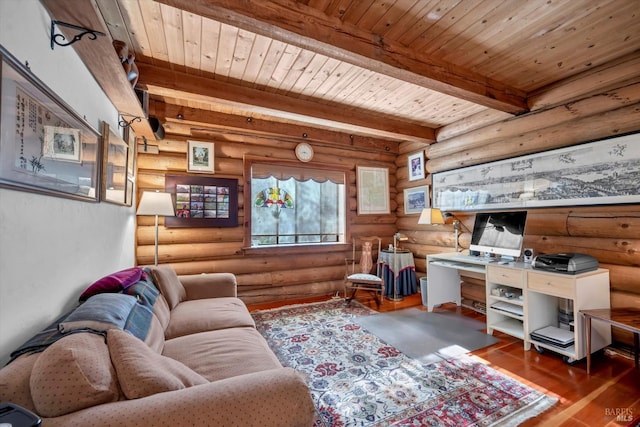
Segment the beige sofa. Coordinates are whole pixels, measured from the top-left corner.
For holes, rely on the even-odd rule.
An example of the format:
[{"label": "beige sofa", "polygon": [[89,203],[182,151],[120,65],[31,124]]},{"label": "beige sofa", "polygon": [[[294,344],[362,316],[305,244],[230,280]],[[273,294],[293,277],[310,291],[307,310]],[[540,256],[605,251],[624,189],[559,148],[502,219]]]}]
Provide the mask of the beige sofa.
[{"label": "beige sofa", "polygon": [[[49,345],[42,351],[21,355],[0,370],[0,401],[9,401],[26,408],[41,416],[45,426],[312,426],[314,416],[314,407],[307,387],[301,375],[290,368],[282,367],[262,336],[256,331],[254,322],[243,302],[237,298],[235,275],[220,273],[178,277],[170,267],[162,266],[147,270],[160,292],[153,303],[149,325],[144,341],[119,328],[91,324],[93,330],[103,330],[99,333],[88,332],[80,328]],[[75,323],[68,318],[63,322],[69,331],[83,322]],[[108,295],[101,293],[88,299],[81,307]],[[120,300],[121,293],[109,293],[109,298]],[[136,295],[138,305],[141,297]]]}]

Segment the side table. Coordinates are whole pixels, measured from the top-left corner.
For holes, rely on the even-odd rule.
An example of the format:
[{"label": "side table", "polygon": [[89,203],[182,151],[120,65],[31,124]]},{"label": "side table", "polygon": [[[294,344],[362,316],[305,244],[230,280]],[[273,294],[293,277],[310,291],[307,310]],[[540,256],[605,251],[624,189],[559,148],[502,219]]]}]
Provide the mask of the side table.
[{"label": "side table", "polygon": [[580,312],[585,318],[585,326],[587,353],[587,373],[590,374],[591,358],[591,321],[594,319],[608,323],[612,325],[632,332],[634,337],[634,351],[635,367],[639,368],[639,359],[640,309],[628,307],[622,308],[602,309],[580,310]]},{"label": "side table", "polygon": [[404,249],[399,249],[395,254],[391,251],[384,249],[380,251],[378,261],[383,263],[383,273],[385,276],[385,282],[388,288],[384,291],[385,296],[394,296],[394,283],[397,287],[397,294],[401,296],[411,295],[417,293],[417,281],[415,273],[415,266],[413,254],[411,251]]}]

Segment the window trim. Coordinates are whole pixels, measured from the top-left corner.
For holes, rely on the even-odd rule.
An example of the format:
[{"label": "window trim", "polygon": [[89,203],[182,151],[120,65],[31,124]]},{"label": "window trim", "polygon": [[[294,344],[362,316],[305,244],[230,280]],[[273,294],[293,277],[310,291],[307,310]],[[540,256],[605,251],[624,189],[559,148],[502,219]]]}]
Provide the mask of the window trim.
[{"label": "window trim", "polygon": [[[244,234],[243,251],[255,253],[272,253],[275,251],[286,253],[307,252],[316,251],[320,246],[325,250],[344,250],[344,247],[350,246],[349,238],[350,234],[349,195],[349,181],[351,170],[343,165],[312,162],[302,163],[296,160],[292,160],[269,157],[250,156],[245,155],[243,159],[243,198],[244,202],[243,206],[244,222],[243,221]],[[272,165],[281,165],[290,167],[336,171],[344,172],[345,182],[344,200],[345,212],[345,242],[341,243],[317,243],[255,247],[251,247],[251,211],[252,207],[251,192],[251,172],[254,163],[266,163]]]}]

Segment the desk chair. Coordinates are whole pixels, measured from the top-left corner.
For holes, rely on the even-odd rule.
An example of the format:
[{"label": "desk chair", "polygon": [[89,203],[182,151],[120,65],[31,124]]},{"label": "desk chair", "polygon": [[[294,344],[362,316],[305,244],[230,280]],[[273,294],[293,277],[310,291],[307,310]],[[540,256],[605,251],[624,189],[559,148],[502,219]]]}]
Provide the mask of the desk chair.
[{"label": "desk chair", "polygon": [[[381,238],[377,236],[369,236],[367,237],[360,237],[352,239],[352,257],[345,259],[346,266],[345,285],[345,299],[348,305],[353,300],[358,290],[363,290],[371,293],[374,297],[377,307],[379,307],[383,300],[385,285],[382,275],[383,269],[381,264],[379,255],[381,248]],[[371,258],[369,263],[366,256],[361,258],[359,263],[356,263],[356,253],[358,245],[361,253],[367,252],[364,245],[368,245],[371,252]],[[371,275],[371,270],[376,273]],[[349,297],[349,291],[351,291],[351,295]]]}]

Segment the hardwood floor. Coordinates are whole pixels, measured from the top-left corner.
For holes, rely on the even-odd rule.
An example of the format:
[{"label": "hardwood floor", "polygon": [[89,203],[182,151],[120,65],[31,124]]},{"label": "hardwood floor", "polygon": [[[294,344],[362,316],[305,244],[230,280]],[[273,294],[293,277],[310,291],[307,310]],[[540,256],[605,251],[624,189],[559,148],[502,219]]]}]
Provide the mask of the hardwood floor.
[{"label": "hardwood floor", "polygon": [[[525,427],[535,426],[596,427],[630,426],[640,427],[640,370],[634,368],[633,360],[618,354],[606,354],[602,352],[593,355],[590,376],[586,372],[586,360],[581,360],[572,365],[564,363],[561,356],[548,352],[541,354],[534,350],[525,351],[521,340],[499,333],[494,333],[500,342],[472,353],[488,362],[492,367],[509,375],[528,385],[558,398],[559,402],[554,407],[542,414],[521,424]],[[356,300],[381,312],[392,311],[410,307],[416,307],[426,310],[422,304],[420,293],[396,302],[386,300],[378,310],[373,299],[366,295],[357,295]],[[453,304],[446,304],[433,311],[446,310],[455,311],[480,321],[485,321],[484,315],[464,307],[457,307]],[[274,308],[278,306],[319,301],[327,299],[327,297],[292,301],[278,304],[261,304],[248,306],[250,310]]]}]

